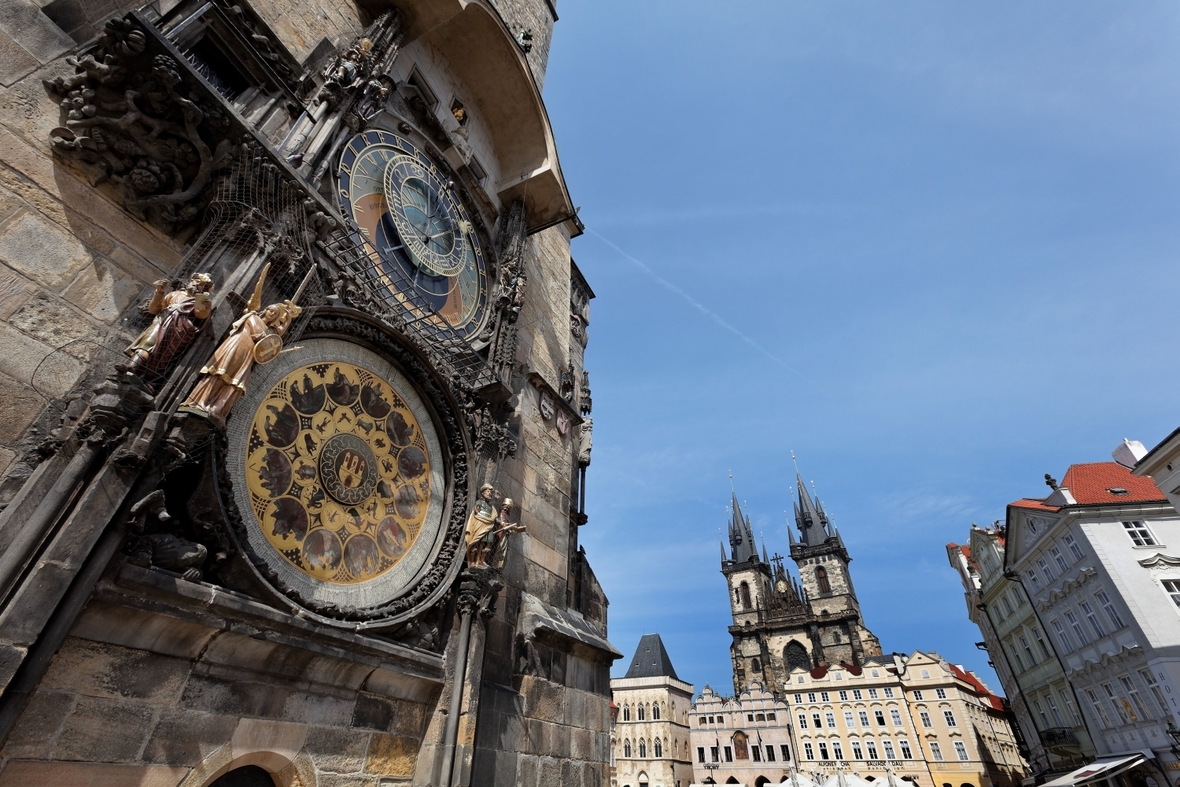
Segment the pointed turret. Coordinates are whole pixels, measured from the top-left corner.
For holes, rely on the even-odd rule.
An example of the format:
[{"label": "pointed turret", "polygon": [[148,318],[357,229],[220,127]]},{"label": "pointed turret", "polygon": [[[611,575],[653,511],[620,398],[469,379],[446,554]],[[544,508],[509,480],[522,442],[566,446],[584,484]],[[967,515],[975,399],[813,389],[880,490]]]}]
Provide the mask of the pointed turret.
[{"label": "pointed turret", "polygon": [[817,508],[816,503],[804,485],[801,477],[797,472],[797,479],[798,501],[795,506],[796,523],[800,531],[802,543],[809,546],[822,545],[829,535],[826,528],[827,522],[827,514],[821,514],[822,508]]},{"label": "pointed turret", "polygon": [[752,532],[752,528],[748,517],[744,516],[734,491],[731,502],[730,539],[732,551],[732,560],[736,563],[741,563],[751,560],[758,561],[757,549]]},{"label": "pointed turret", "polygon": [[766,547],[765,543],[763,540],[762,549],[762,562],[769,565],[770,561]]}]

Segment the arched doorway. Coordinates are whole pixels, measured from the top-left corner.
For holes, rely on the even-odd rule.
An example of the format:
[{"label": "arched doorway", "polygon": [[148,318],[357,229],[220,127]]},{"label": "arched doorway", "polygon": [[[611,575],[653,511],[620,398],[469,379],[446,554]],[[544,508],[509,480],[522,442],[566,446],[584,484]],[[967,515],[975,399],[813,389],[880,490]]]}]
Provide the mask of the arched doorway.
[{"label": "arched doorway", "polygon": [[811,661],[806,647],[797,641],[792,641],[786,647],[784,653],[784,657],[788,670],[801,669],[807,670],[811,669]]},{"label": "arched doorway", "polygon": [[763,776],[759,776],[755,781],[755,787],[763,787],[771,782],[767,777]]},{"label": "arched doorway", "polygon": [[245,766],[226,773],[213,782],[209,787],[275,787],[275,783],[267,771],[257,766]]}]

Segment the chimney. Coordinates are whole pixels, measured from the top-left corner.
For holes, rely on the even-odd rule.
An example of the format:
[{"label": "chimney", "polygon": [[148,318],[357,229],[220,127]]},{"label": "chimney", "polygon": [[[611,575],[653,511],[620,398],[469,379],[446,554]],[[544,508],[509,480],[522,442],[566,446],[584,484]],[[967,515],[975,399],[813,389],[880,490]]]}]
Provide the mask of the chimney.
[{"label": "chimney", "polygon": [[1118,464],[1131,469],[1147,454],[1147,451],[1142,443],[1136,440],[1135,441],[1124,439],[1121,444],[1112,451],[1112,457]]}]

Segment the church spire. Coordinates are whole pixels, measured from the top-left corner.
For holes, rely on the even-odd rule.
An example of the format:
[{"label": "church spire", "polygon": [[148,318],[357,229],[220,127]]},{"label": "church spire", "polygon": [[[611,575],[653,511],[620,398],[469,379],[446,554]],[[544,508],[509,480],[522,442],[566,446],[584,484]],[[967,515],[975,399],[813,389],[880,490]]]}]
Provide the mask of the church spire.
[{"label": "church spire", "polygon": [[818,499],[814,500],[802,480],[801,475],[797,472],[797,483],[798,501],[795,506],[795,513],[796,523],[802,536],[802,543],[809,546],[819,545],[823,543],[829,535],[827,528],[828,519],[821,506],[817,507]]},{"label": "church spire", "polygon": [[730,541],[732,552],[732,559],[736,564],[751,560],[758,561],[757,546],[755,542],[749,518],[744,515],[736,496],[736,491],[732,490],[732,474],[731,478],[731,518],[729,524]]}]

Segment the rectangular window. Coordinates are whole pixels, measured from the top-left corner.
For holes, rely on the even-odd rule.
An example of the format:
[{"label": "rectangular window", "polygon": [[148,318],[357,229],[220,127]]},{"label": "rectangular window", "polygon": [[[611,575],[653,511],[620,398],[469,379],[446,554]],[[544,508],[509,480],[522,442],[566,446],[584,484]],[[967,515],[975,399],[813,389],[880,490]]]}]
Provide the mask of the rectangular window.
[{"label": "rectangular window", "polygon": [[863,698],[862,691],[858,689],[854,689],[852,693],[854,700],[860,700]]},{"label": "rectangular window", "polygon": [[1120,676],[1119,680],[1123,687],[1135,710],[1135,715],[1140,719],[1146,719],[1150,718],[1150,714],[1147,710],[1137,689],[1130,676]]},{"label": "rectangular window", "polygon": [[753,722],[755,719],[754,714],[747,714],[747,718],[749,722]]},{"label": "rectangular window", "polygon": [[1074,649],[1066,631],[1057,619],[1052,619],[1050,622],[1058,637],[1064,653],[1070,653]]},{"label": "rectangular window", "polygon": [[1172,580],[1163,580],[1162,583],[1165,590],[1176,605],[1180,608],[1180,581]]},{"label": "rectangular window", "polygon": [[957,722],[953,713],[951,710],[944,710],[943,713],[945,721],[948,727],[957,727]]},{"label": "rectangular window", "polygon": [[924,728],[932,728],[933,726],[931,718],[928,712],[923,710],[919,712],[920,720]]},{"label": "rectangular window", "polygon": [[859,741],[853,740],[851,744],[853,754],[853,758],[857,760],[863,760],[863,755],[861,745]]},{"label": "rectangular window", "polygon": [[1118,697],[1109,683],[1100,684],[1106,696],[1115,709],[1116,713],[1119,717],[1123,725],[1128,724],[1130,721],[1125,705],[1125,701]]},{"label": "rectangular window", "polygon": [[766,745],[766,762],[772,762],[776,761],[776,754],[773,745]]},{"label": "rectangular window", "polygon": [[1054,546],[1050,550],[1050,554],[1053,556],[1054,560],[1061,572],[1065,572],[1068,568],[1068,563],[1058,548]]},{"label": "rectangular window", "polygon": [[804,742],[803,744],[805,756],[806,760],[814,760],[815,758],[812,744],[809,742]]},{"label": "rectangular window", "polygon": [[1012,642],[1009,641],[1004,643],[1016,664],[1017,672],[1023,672],[1026,668],[1019,652],[1014,646]]},{"label": "rectangular window", "polygon": [[868,691],[868,695],[870,699],[877,699],[879,698],[878,694],[878,690],[874,688],[870,688]]},{"label": "rectangular window", "polygon": [[1044,727],[1047,728],[1051,726],[1049,720],[1039,699],[1033,699],[1033,705]]},{"label": "rectangular window", "polygon": [[806,714],[800,713],[798,715],[799,729],[808,729],[808,724]]},{"label": "rectangular window", "polygon": [[844,711],[843,715],[845,724],[848,729],[855,729],[856,726],[853,714],[851,711]]},{"label": "rectangular window", "polygon": [[896,755],[892,741],[888,740],[884,740],[882,743],[887,760],[896,760]]},{"label": "rectangular window", "polygon": [[865,743],[868,754],[868,760],[878,760],[879,757],[875,741],[871,740],[867,740]]},{"label": "rectangular window", "polygon": [[954,745],[957,757],[961,761],[968,761],[968,754],[966,746],[963,741],[955,741]]},{"label": "rectangular window", "polygon": [[838,682],[843,680],[843,673],[841,672],[836,672],[835,674],[835,678]]},{"label": "rectangular window", "polygon": [[816,729],[822,729],[821,715],[818,713],[812,713],[812,720],[813,724]]},{"label": "rectangular window", "polygon": [[1080,644],[1084,646],[1089,642],[1088,637],[1085,633],[1077,618],[1071,610],[1065,610],[1064,615],[1069,624],[1070,628],[1074,633]]},{"label": "rectangular window", "polygon": [[805,677],[802,675],[798,676],[797,677],[797,684],[801,684],[805,683]]},{"label": "rectangular window", "polygon": [[907,740],[899,740],[899,745],[901,753],[903,759],[908,760],[913,759],[911,748]]},{"label": "rectangular window", "polygon": [[830,701],[829,692],[821,692],[820,697],[822,702],[826,702]]},{"label": "rectangular window", "polygon": [[849,697],[848,696],[848,692],[845,690],[841,690],[838,694],[840,701],[847,701]]},{"label": "rectangular window", "polygon": [[765,713],[766,720],[771,721],[776,721],[776,713],[772,712]]},{"label": "rectangular window", "polygon": [[890,711],[890,716],[893,726],[902,726],[902,718],[899,709],[893,708]]},{"label": "rectangular window", "polygon": [[1158,545],[1147,525],[1146,521],[1124,521],[1122,524],[1135,546],[1154,546]]},{"label": "rectangular window", "polygon": [[1052,583],[1054,579],[1054,576],[1047,562],[1042,558],[1038,558],[1036,562],[1041,571],[1041,573],[1047,583]]},{"label": "rectangular window", "polygon": [[719,751],[718,747],[714,746],[710,748],[711,758],[712,762],[719,762],[719,757],[718,753]]},{"label": "rectangular window", "polygon": [[860,726],[867,729],[870,725],[868,714],[866,711],[860,710],[862,711],[858,711],[858,715]]},{"label": "rectangular window", "polygon": [[808,698],[808,702],[811,703],[815,703],[816,701],[816,696],[814,692],[809,692],[807,696]]},{"label": "rectangular window", "polygon": [[1030,665],[1036,665],[1036,658],[1026,636],[1022,635],[1018,638]]},{"label": "rectangular window", "polygon": [[798,693],[797,692],[794,696],[794,700],[796,704],[801,704],[803,700],[802,699],[802,694]]},{"label": "rectangular window", "polygon": [[1044,659],[1050,659],[1051,656],[1044,639],[1042,633],[1038,628],[1034,627],[1032,630],[1040,652]]},{"label": "rectangular window", "polygon": [[1079,601],[1079,608],[1097,637],[1102,638],[1105,634],[1096,614],[1091,606],[1087,601]]},{"label": "rectangular window", "polygon": [[725,762],[733,762],[733,754],[731,746],[724,746],[724,750]]},{"label": "rectangular window", "polygon": [[1166,716],[1169,712],[1167,704],[1163,693],[1159,685],[1150,671],[1151,670],[1140,670],[1139,674],[1151,692],[1161,710]]},{"label": "rectangular window", "polygon": [[761,751],[760,747],[755,745],[750,748],[753,762],[761,762]]},{"label": "rectangular window", "polygon": [[842,749],[842,745],[840,741],[832,741],[832,750],[834,759],[840,761],[844,760],[844,755]]},{"label": "rectangular window", "polygon": [[1014,612],[1013,604],[1009,601],[1009,596],[1006,592],[1001,598],[1002,605],[1006,614],[1001,617],[1012,616]]},{"label": "rectangular window", "polygon": [[1026,576],[1030,581],[1035,591],[1039,592],[1041,590],[1040,579],[1035,572],[1030,570],[1031,571],[1026,572]]},{"label": "rectangular window", "polygon": [[919,701],[923,699],[923,695],[921,690],[915,690],[912,694],[914,699]]},{"label": "rectangular window", "polygon": [[703,763],[706,761],[705,756],[705,747],[697,747],[698,761],[699,763]]},{"label": "rectangular window", "polygon": [[932,756],[935,761],[943,761],[943,757],[940,746],[938,742],[930,742],[929,746],[930,746]]},{"label": "rectangular window", "polygon": [[790,752],[788,744],[781,744],[780,747],[781,759],[784,761],[790,761]]},{"label": "rectangular window", "polygon": [[947,695],[946,690],[942,688],[936,688],[936,697],[939,699],[946,699]]},{"label": "rectangular window", "polygon": [[1079,560],[1083,558],[1084,554],[1072,535],[1065,535],[1063,540],[1069,549],[1074,558]]},{"label": "rectangular window", "polygon": [[825,722],[829,728],[835,728],[836,724],[835,717],[834,713],[829,711],[825,713]]},{"label": "rectangular window", "polygon": [[830,760],[827,744],[823,741],[819,741],[818,746],[821,760]]},{"label": "rectangular window", "polygon": [[877,725],[881,726],[885,726],[885,719],[884,712],[880,709],[873,709],[874,717]]},{"label": "rectangular window", "polygon": [[879,670],[875,669],[871,669],[870,672],[871,677],[875,678],[879,677]]},{"label": "rectangular window", "polygon": [[1096,599],[1102,607],[1110,621],[1116,630],[1122,628],[1124,625],[1116,609],[1105,591],[1099,591],[1094,594]]},{"label": "rectangular window", "polygon": [[884,696],[887,698],[894,698],[894,690],[890,687],[886,687],[884,690]]},{"label": "rectangular window", "polygon": [[1093,690],[1085,689],[1084,691],[1091,703],[1103,729],[1109,729],[1111,725],[1110,721],[1101,702]]},{"label": "rectangular window", "polygon": [[1051,692],[1046,694],[1046,699],[1057,726],[1064,726],[1064,722],[1061,716],[1054,698]]}]

